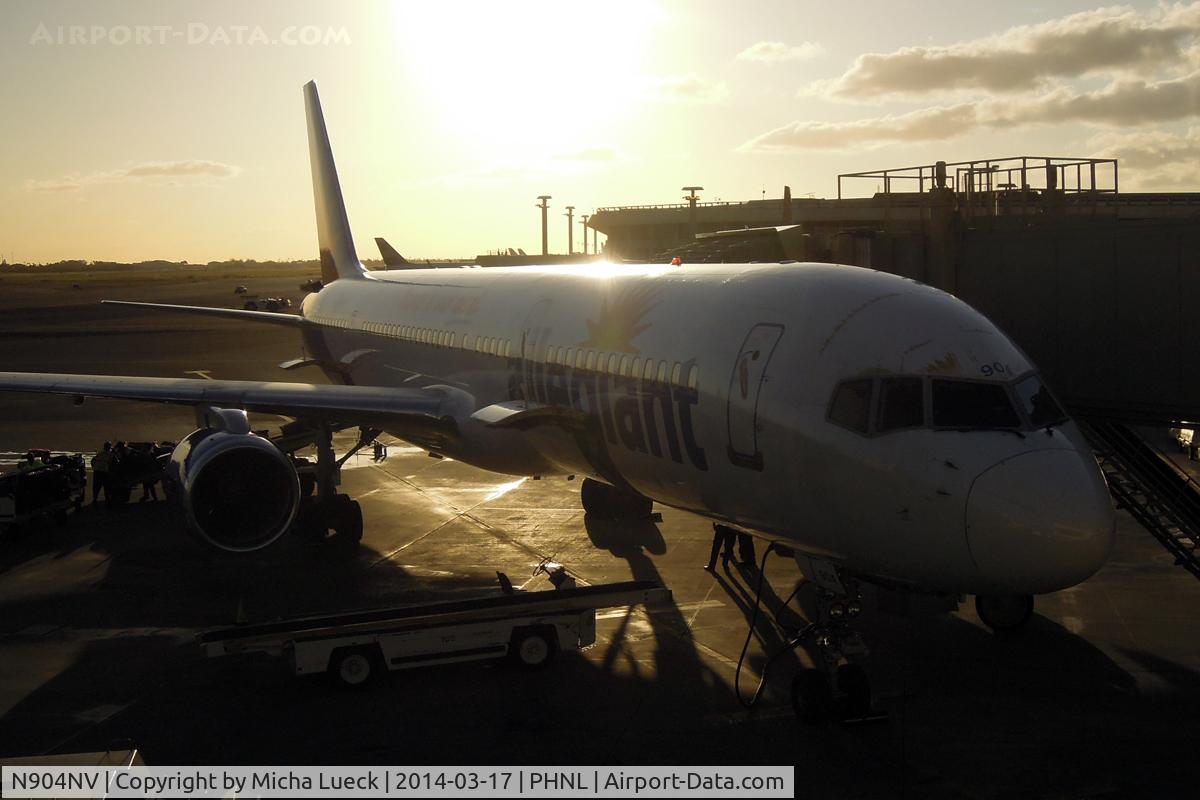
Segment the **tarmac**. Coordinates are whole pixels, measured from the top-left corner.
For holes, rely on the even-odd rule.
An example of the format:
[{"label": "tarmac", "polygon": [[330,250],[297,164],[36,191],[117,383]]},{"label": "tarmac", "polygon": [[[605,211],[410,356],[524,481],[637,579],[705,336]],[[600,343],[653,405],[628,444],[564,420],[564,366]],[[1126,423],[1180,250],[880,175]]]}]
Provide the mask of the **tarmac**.
[{"label": "tarmac", "polygon": [[[1100,573],[1074,589],[1038,598],[1035,619],[1021,632],[998,636],[980,623],[968,599],[955,613],[937,612],[889,594],[871,594],[860,628],[873,653],[867,667],[883,721],[811,727],[796,722],[789,703],[790,680],[809,655],[790,651],[771,661],[764,695],[753,711],[743,708],[767,660],[802,622],[795,602],[781,609],[800,577],[794,563],[772,555],[739,687],[734,677],[753,611],[759,570],[746,566],[705,573],[712,526],[698,516],[662,507],[660,522],[599,523],[583,517],[576,481],[519,479],[485,472],[395,441],[385,462],[357,456],[343,473],[342,489],[361,501],[366,522],[363,544],[351,553],[290,537],[248,558],[211,552],[184,534],[167,502],[136,503],[116,509],[87,508],[59,527],[49,523],[0,541],[0,758],[101,750],[131,739],[149,764],[668,764],[793,764],[798,797],[1100,798],[1195,796],[1200,716],[1200,582],[1183,571],[1125,512],[1118,512],[1117,549]],[[362,691],[347,691],[320,677],[294,678],[283,659],[247,656],[206,659],[193,639],[199,631],[232,624],[240,610],[249,620],[497,593],[497,569],[520,585],[550,556],[588,584],[637,579],[657,580],[673,591],[671,603],[600,612],[597,644],[532,673],[496,662],[392,672]],[[195,281],[182,285],[53,286],[0,290],[1,369],[244,379],[323,380],[316,371],[281,373],[275,365],[300,353],[290,331],[95,305],[98,298],[237,305],[232,281]],[[176,440],[193,428],[191,410],[154,404],[0,395],[0,451],[17,454],[33,446],[92,452],[105,440]],[[259,294],[299,297],[298,279],[240,280]]]}]

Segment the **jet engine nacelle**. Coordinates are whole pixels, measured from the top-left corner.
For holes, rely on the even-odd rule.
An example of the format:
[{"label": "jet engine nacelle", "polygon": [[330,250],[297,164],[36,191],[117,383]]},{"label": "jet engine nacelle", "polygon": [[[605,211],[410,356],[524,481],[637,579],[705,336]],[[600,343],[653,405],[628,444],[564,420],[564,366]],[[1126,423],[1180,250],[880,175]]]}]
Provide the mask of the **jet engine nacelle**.
[{"label": "jet engine nacelle", "polygon": [[208,544],[227,552],[251,552],[267,547],[278,539],[292,524],[299,508],[300,490],[297,473],[289,458],[263,437],[247,432],[205,428],[192,432],[175,448],[166,472],[165,483],[171,496],[182,508],[190,529]]}]

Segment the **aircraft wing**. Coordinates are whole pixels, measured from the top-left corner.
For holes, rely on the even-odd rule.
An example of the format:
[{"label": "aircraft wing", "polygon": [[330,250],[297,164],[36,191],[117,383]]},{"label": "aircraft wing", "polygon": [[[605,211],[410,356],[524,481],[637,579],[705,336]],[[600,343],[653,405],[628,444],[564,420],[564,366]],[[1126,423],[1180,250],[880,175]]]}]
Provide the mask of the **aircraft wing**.
[{"label": "aircraft wing", "polygon": [[292,326],[303,326],[306,321],[298,315],[283,313],[213,307],[166,304],[126,301],[118,301],[102,300],[101,304],[140,308],[145,310],[181,313],[219,317],[244,321],[250,321]]},{"label": "aircraft wing", "polygon": [[383,387],[297,383],[39,373],[0,372],[0,391],[58,394],[79,397],[102,397],[195,406],[210,406],[383,428],[398,433],[403,431],[422,438],[455,436],[457,430],[452,418],[441,413],[445,396],[436,389],[400,389]]}]

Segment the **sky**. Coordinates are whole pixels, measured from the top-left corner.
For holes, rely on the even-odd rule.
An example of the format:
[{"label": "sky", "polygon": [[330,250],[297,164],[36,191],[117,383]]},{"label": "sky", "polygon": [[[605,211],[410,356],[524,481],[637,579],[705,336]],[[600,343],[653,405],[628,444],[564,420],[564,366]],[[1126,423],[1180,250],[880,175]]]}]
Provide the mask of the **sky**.
[{"label": "sky", "polygon": [[836,197],[838,173],[1018,155],[1119,158],[1122,191],[1200,191],[1200,3],[1106,5],[1084,2],[999,3],[854,0],[850,2],[670,0],[431,2],[32,2],[5,0],[0,8],[0,254],[9,261],[291,259],[316,257],[316,244],[301,85],[317,80],[359,256],[376,258],[372,238],[381,235],[412,259],[464,257],[508,247],[540,252],[539,195],[550,195],[550,251],[567,251],[567,205],[584,215],[604,206],[681,202],[682,186],[703,185],[702,200],[737,201],[781,196],[785,183],[796,197]]}]

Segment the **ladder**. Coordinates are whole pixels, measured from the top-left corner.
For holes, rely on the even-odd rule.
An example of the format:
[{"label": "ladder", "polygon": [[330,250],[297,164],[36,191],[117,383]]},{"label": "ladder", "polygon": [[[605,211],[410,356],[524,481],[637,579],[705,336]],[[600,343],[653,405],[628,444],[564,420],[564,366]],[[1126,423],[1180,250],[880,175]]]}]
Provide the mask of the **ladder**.
[{"label": "ladder", "polygon": [[1176,563],[1200,579],[1200,485],[1185,472],[1160,453],[1133,430],[1122,423],[1097,419],[1087,420],[1079,419],[1079,426],[1091,445],[1118,507],[1127,510],[1174,558]]}]

